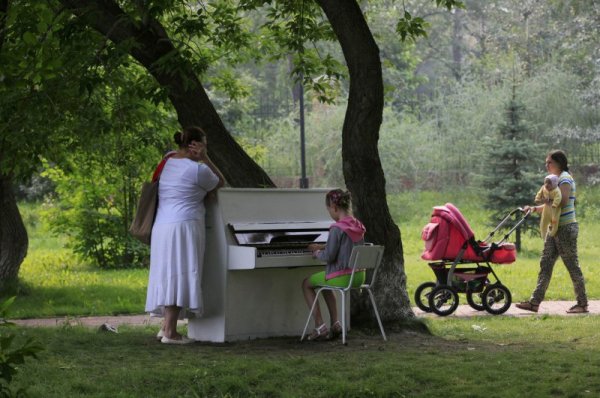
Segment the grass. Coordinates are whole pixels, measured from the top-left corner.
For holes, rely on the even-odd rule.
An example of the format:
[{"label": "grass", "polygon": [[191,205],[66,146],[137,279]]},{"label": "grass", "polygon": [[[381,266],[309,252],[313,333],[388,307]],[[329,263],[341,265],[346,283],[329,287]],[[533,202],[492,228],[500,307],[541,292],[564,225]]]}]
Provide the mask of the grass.
[{"label": "grass", "polygon": [[[39,205],[24,204],[20,206],[30,237],[30,250],[20,270],[20,293],[11,311],[11,316],[15,318],[117,314],[142,312],[144,307],[148,271],[144,269],[118,270],[100,270],[81,261],[66,248],[68,240],[65,236],[53,236],[39,217]],[[414,291],[421,283],[434,280],[433,273],[420,256],[424,246],[420,238],[421,230],[428,221],[433,206],[452,202],[462,211],[474,230],[476,238],[483,239],[491,229],[488,214],[482,207],[481,195],[476,192],[463,191],[459,192],[409,192],[392,196],[388,200],[391,213],[401,230],[409,297],[413,297]],[[598,251],[595,237],[600,234],[600,189],[579,188],[578,209],[580,226],[579,247],[580,262],[587,284],[588,297],[600,299],[600,267],[596,266]],[[510,289],[514,302],[527,299],[534,287],[537,275],[542,244],[540,237],[525,235],[523,239],[523,250],[513,264],[493,267],[503,283]],[[548,300],[574,300],[573,288],[567,271],[559,259],[546,298]]]},{"label": "grass", "polygon": [[80,327],[19,329],[19,339],[32,337],[45,342],[46,348],[37,361],[27,361],[21,368],[14,385],[26,387],[32,397],[335,397],[437,397],[441,396],[492,397],[532,396],[585,397],[600,396],[600,318],[592,316],[566,317],[533,316],[526,318],[493,317],[464,319],[438,318],[425,320],[435,335],[411,333],[390,333],[389,342],[383,342],[379,336],[352,330],[347,348],[337,342],[301,343],[291,338],[277,338],[222,344],[196,344],[189,346],[163,346],[153,339],[155,329],[139,327],[121,327],[118,334],[98,332]]},{"label": "grass", "polygon": [[54,236],[39,217],[39,205],[21,204],[20,209],[29,234],[29,247],[28,254],[20,269],[19,278],[19,294],[11,309],[11,317],[16,318],[93,315],[109,315],[143,312],[148,274],[148,269],[102,270],[83,262],[67,248],[68,240],[66,236]]}]

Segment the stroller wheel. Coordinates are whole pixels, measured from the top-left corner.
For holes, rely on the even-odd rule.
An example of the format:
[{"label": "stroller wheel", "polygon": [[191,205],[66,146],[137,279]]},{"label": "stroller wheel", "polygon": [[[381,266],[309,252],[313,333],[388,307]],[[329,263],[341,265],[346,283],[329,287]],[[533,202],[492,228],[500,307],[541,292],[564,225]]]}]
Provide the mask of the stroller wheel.
[{"label": "stroller wheel", "polygon": [[458,295],[455,289],[449,286],[445,285],[440,285],[433,288],[429,296],[429,306],[433,312],[440,316],[446,316],[454,312],[458,306],[459,302]]},{"label": "stroller wheel", "polygon": [[425,312],[432,312],[431,308],[429,306],[429,297],[433,288],[436,286],[435,282],[425,282],[417,287],[415,294],[415,302],[418,308]]},{"label": "stroller wheel", "polygon": [[470,291],[466,293],[466,298],[469,305],[474,309],[478,311],[484,311],[485,307],[483,303],[483,295],[480,291],[479,293]]},{"label": "stroller wheel", "polygon": [[492,314],[497,315],[501,314],[507,311],[510,307],[512,300],[511,294],[508,288],[503,285],[499,283],[494,283],[496,284],[489,285],[484,291],[482,296],[483,300],[483,304],[486,311]]}]

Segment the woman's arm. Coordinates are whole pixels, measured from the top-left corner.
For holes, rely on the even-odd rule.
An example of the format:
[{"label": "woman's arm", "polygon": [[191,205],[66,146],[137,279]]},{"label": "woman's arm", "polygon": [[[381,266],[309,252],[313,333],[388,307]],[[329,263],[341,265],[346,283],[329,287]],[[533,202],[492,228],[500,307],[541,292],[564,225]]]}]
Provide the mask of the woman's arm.
[{"label": "woman's arm", "polygon": [[192,156],[191,157],[193,160],[200,161],[207,165],[212,172],[216,175],[219,180],[216,186],[213,190],[215,190],[225,185],[225,180],[222,174],[218,168],[214,164],[209,157],[207,153],[207,147],[205,143],[196,141],[192,141],[189,146],[189,149]]},{"label": "woman's arm", "polygon": [[571,184],[570,184],[566,182],[562,183],[559,187],[561,192],[562,197],[561,199],[560,206],[561,208],[567,205],[569,201],[571,194]]},{"label": "woman's arm", "polygon": [[225,184],[225,180],[222,174],[218,168],[212,162],[208,156],[207,154],[206,156],[201,159],[201,161],[209,167],[214,174],[218,177],[219,181],[214,189],[215,190],[220,188],[224,186]]}]

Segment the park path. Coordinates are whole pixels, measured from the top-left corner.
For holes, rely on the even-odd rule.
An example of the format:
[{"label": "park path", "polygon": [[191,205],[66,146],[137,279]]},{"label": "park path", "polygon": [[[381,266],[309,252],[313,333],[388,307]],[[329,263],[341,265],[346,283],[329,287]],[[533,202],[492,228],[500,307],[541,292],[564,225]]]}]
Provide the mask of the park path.
[{"label": "park path", "polygon": [[[71,325],[80,325],[92,327],[99,327],[106,324],[116,327],[123,325],[134,325],[138,326],[155,325],[160,325],[161,318],[151,317],[146,314],[139,315],[100,316],[94,317],[69,317],[47,318],[23,319],[12,319],[9,321],[21,326],[38,327],[47,327]],[[589,314],[567,314],[566,311],[575,303],[572,301],[547,301],[542,303],[537,313],[517,309],[513,303],[510,308],[503,316],[523,317],[545,315],[575,316],[594,315],[600,315],[600,300],[591,300],[588,306]],[[482,312],[476,311],[467,305],[459,305],[456,311],[447,317],[494,316],[484,311]],[[437,317],[437,315],[430,313],[426,313],[415,307],[413,310],[417,317]]]}]

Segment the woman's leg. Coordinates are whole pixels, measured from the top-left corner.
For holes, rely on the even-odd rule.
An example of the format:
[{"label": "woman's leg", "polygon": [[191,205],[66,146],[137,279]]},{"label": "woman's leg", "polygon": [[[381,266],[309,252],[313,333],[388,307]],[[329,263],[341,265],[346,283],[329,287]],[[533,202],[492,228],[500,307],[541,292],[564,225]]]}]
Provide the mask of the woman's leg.
[{"label": "woman's leg", "polygon": [[164,336],[170,339],[177,339],[181,336],[177,332],[177,323],[181,307],[173,306],[164,306],[164,315],[165,313],[163,328],[164,332]]},{"label": "woman's leg", "polygon": [[[302,284],[302,288],[305,300],[310,310],[315,299],[316,295],[314,288],[311,282],[310,283],[310,278],[305,278]],[[323,320],[318,301],[315,305],[315,308],[313,312],[313,316],[315,323],[315,328],[317,328],[323,324]]]},{"label": "woman's leg", "polygon": [[578,305],[585,307],[588,305],[584,279],[578,260],[577,244],[578,230],[578,223],[572,223],[559,228],[557,233],[558,239],[557,245],[558,247],[558,251],[568,271],[572,281]]},{"label": "woman's leg", "polygon": [[539,305],[543,300],[551,279],[554,265],[558,257],[557,237],[553,237],[547,236],[544,243],[544,247],[540,261],[540,268],[538,276],[536,288],[534,290],[530,299],[530,302],[535,305]]}]

